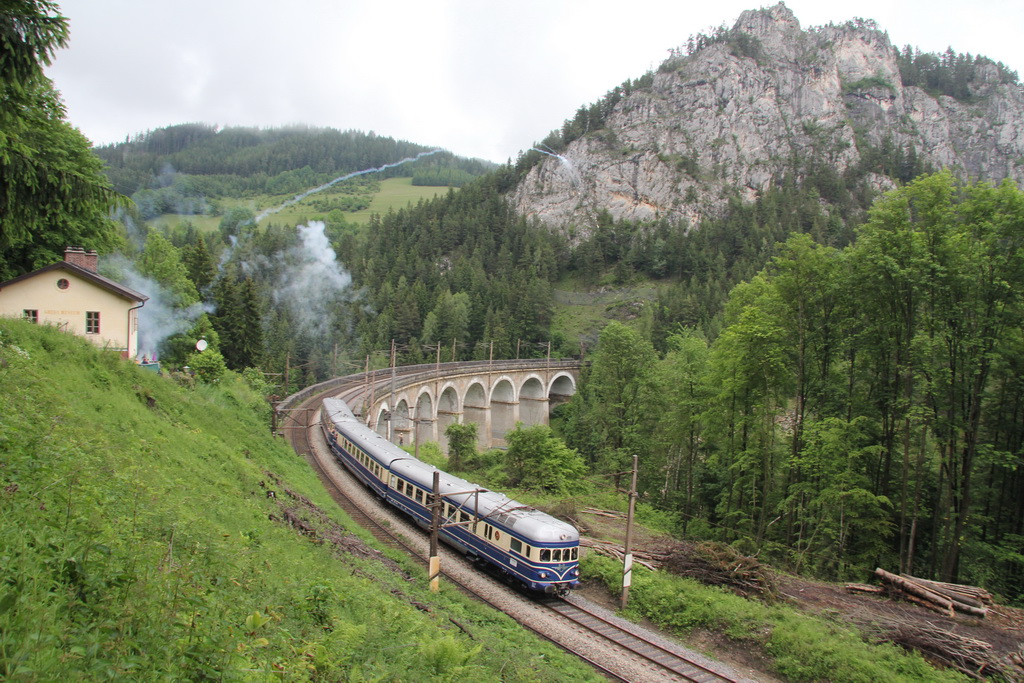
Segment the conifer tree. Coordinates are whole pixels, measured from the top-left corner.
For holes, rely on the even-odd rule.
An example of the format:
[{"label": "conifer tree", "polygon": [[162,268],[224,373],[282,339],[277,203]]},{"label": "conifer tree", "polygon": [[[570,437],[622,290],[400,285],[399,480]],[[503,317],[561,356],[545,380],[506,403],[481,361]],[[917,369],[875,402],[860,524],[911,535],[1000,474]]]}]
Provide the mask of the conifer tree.
[{"label": "conifer tree", "polygon": [[43,67],[50,64],[57,49],[68,44],[67,19],[59,14],[56,4],[45,0],[9,0],[0,4],[0,280],[60,259],[66,245],[78,245],[97,250],[109,250],[120,243],[119,232],[109,216],[110,209],[125,199],[111,190],[99,159],[91,153],[89,141],[65,121],[65,110],[52,84],[43,74]]}]

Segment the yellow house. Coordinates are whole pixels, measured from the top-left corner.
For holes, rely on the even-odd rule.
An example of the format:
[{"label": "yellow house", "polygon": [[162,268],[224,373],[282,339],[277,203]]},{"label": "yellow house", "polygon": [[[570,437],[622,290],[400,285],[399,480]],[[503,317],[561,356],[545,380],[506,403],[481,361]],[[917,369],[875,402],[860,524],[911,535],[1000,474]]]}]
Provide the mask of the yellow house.
[{"label": "yellow house", "polygon": [[65,252],[65,260],[25,274],[0,284],[0,317],[20,317],[35,323],[55,325],[69,332],[83,336],[100,347],[119,351],[123,357],[135,359],[138,352],[138,311],[149,298],[98,274],[96,251],[86,251],[80,247],[68,247]]}]

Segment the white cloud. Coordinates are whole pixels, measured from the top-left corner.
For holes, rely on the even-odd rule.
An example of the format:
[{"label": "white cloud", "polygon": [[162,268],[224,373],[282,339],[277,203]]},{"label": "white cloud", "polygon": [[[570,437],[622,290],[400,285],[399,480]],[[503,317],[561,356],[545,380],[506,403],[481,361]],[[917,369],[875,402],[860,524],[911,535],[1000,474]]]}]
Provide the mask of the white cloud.
[{"label": "white cloud", "polygon": [[[65,0],[59,4],[71,23],[71,42],[48,71],[66,100],[69,120],[96,143],[115,142],[133,134],[175,123],[200,122],[222,125],[276,126],[298,123],[367,131],[501,162],[513,157],[627,78],[636,78],[657,65],[690,35],[724,23],[730,26],[744,9],[755,9],[760,3],[731,0],[716,3],[664,2],[660,0],[519,0],[510,3],[473,0],[394,0],[385,3],[348,0],[303,0],[288,6],[266,0],[180,0],[170,3],[147,0]],[[859,17],[875,19],[898,47],[909,43],[927,51],[953,50],[988,56],[1018,70],[1024,69],[1024,47],[1017,34],[1024,23],[1024,4],[1016,0],[984,0],[967,5],[949,0],[864,0],[857,5],[816,0],[793,0],[787,3],[804,27]]]}]

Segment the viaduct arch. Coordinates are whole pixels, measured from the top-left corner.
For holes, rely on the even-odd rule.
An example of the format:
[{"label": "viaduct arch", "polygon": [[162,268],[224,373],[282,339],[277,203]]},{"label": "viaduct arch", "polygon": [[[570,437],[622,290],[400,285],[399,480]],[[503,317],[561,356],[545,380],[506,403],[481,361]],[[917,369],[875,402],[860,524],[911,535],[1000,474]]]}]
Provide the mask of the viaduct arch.
[{"label": "viaduct arch", "polygon": [[505,446],[504,436],[519,422],[528,425],[549,424],[551,409],[567,401],[575,394],[579,378],[580,361],[554,361],[541,359],[522,361],[447,363],[424,367],[424,372],[411,372],[405,367],[401,378],[391,374],[390,370],[377,371],[378,377],[368,379],[369,392],[364,391],[361,415],[370,427],[396,444],[409,445],[432,441],[439,443],[442,451],[447,452],[448,445],[444,430],[451,424],[477,423],[478,446],[484,449]]}]

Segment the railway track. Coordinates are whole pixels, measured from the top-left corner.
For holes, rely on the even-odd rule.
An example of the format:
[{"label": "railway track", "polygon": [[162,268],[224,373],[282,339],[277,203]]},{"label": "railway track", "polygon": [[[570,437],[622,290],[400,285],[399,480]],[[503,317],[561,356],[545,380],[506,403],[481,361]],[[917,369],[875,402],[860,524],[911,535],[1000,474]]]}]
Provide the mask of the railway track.
[{"label": "railway track", "polygon": [[[737,681],[616,624],[575,603],[558,600],[539,601],[521,597],[547,609],[570,627],[606,641],[614,648],[625,653],[648,669],[660,672],[654,676],[659,680],[679,680],[700,683],[736,682]],[[335,501],[360,525],[386,546],[402,550],[425,565],[428,559],[401,537],[382,524],[347,495],[335,479],[336,473],[322,462],[323,453],[313,444],[319,437],[319,408],[324,396],[337,396],[349,402],[362,394],[366,387],[359,379],[337,386],[328,391],[306,399],[294,412],[295,418],[282,425],[294,449],[314,467]],[[512,615],[514,619],[537,634],[587,662],[599,672],[613,680],[628,681],[632,679],[616,672],[612,664],[606,665],[540,627],[536,627],[517,615]],[[467,594],[501,611],[509,611],[448,572],[442,571],[442,576]]]},{"label": "railway track", "polygon": [[543,603],[550,609],[582,628],[595,635],[606,639],[627,650],[668,675],[696,683],[736,683],[736,680],[702,665],[690,658],[663,646],[644,636],[622,627],[586,608],[569,600],[558,600]]},{"label": "railway track", "polygon": [[[319,428],[319,412],[322,399],[326,396],[322,394],[305,401],[295,414],[303,418],[284,423],[286,434],[294,450],[305,458],[315,469],[334,500],[356,523],[368,531],[380,542],[389,547],[400,549],[420,559],[414,549],[378,522],[344,493],[331,472],[325,466],[313,444],[310,432]],[[358,392],[361,387],[356,381],[349,385],[343,385],[331,391],[330,395],[339,395],[344,398],[348,395]]]}]

